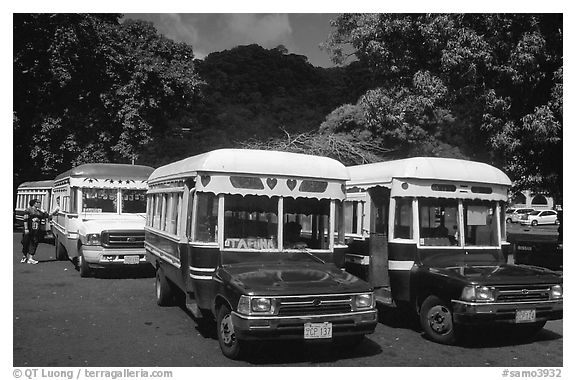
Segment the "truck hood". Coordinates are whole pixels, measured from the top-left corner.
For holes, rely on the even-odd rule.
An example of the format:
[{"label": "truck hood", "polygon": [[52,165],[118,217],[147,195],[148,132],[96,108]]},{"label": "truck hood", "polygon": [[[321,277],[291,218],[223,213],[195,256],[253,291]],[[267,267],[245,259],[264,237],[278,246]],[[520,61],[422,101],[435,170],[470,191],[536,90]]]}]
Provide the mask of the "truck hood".
[{"label": "truck hood", "polygon": [[466,283],[488,285],[513,285],[543,283],[558,283],[562,281],[562,276],[544,268],[529,266],[519,265],[499,264],[490,266],[475,266],[471,265],[440,268],[429,268],[430,272],[460,280]]},{"label": "truck hood", "polygon": [[145,217],[138,215],[131,215],[128,217],[122,216],[121,220],[118,216],[107,218],[102,218],[85,220],[81,227],[79,232],[84,233],[101,233],[102,231],[119,230],[139,230],[144,231],[145,221]]},{"label": "truck hood", "polygon": [[290,264],[279,262],[275,263],[257,264],[245,264],[229,266],[221,268],[220,276],[224,277],[245,294],[262,295],[278,295],[327,294],[359,292],[367,292],[372,290],[369,284],[350,274],[341,270],[332,264],[312,263]]}]

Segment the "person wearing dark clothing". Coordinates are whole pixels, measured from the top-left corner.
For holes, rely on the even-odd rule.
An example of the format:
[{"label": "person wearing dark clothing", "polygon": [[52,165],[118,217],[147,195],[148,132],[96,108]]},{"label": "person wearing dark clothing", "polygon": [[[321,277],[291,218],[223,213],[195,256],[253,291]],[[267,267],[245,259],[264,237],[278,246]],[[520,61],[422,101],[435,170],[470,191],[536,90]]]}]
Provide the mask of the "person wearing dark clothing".
[{"label": "person wearing dark clothing", "polygon": [[42,219],[47,218],[48,214],[40,209],[40,201],[34,199],[29,202],[30,207],[25,210],[24,217],[24,230],[22,242],[22,250],[23,256],[20,263],[37,264],[38,262],[34,258],[41,234],[42,233],[40,228]]}]

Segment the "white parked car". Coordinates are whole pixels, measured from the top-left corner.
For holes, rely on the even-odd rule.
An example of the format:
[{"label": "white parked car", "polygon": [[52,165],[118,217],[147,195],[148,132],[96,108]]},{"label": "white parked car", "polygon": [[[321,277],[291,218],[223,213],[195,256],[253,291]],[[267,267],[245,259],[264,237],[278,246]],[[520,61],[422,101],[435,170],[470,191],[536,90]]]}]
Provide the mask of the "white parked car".
[{"label": "white parked car", "polygon": [[519,223],[523,215],[533,212],[535,210],[532,208],[510,208],[506,210],[506,223]]},{"label": "white parked car", "polygon": [[528,214],[525,214],[520,221],[522,225],[530,225],[534,226],[544,224],[559,224],[558,216],[556,211],[552,210],[535,210]]}]

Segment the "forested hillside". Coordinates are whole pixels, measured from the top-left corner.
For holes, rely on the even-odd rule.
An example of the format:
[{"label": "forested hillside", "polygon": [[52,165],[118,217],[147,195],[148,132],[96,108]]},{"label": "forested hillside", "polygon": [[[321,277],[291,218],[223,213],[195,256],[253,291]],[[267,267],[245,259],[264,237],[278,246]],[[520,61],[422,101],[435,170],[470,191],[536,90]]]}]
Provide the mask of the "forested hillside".
[{"label": "forested hillside", "polygon": [[562,187],[562,44],[563,36],[562,15],[511,15],[453,14],[413,15],[343,14],[334,19],[332,35],[326,37],[324,46],[341,66],[329,69],[311,66],[306,57],[290,53],[282,46],[269,50],[253,44],[211,54],[201,61],[194,58],[194,46],[174,42],[160,35],[151,24],[139,21],[121,21],[121,15],[57,14],[14,14],[14,111],[13,116],[14,186],[26,180],[49,179],[72,166],[87,162],[133,162],[156,167],[183,157],[222,147],[273,148],[333,156],[348,164],[420,155],[468,158],[490,163],[504,169],[519,187],[547,191],[558,197]]}]

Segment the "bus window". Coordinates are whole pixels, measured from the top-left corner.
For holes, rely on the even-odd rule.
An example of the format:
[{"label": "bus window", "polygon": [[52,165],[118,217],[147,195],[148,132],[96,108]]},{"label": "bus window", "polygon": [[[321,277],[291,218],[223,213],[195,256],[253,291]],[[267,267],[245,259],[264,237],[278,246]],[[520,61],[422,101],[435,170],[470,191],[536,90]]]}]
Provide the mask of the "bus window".
[{"label": "bus window", "polygon": [[396,200],[394,223],[394,239],[413,239],[412,218],[412,199],[408,198],[400,198]]},{"label": "bus window", "polygon": [[146,190],[122,190],[122,204],[121,213],[146,213]]},{"label": "bus window", "polygon": [[109,213],[113,212],[113,213],[117,212],[117,189],[102,189],[84,188],[82,194],[82,212],[86,212],[101,213],[105,212]]},{"label": "bus window", "polygon": [[464,201],[464,216],[465,246],[499,246],[496,207],[496,203],[477,201]]},{"label": "bus window", "polygon": [[358,227],[358,207],[361,202],[355,201],[345,201],[344,204],[344,211],[345,221],[344,219],[345,231],[346,233],[359,234]]},{"label": "bus window", "polygon": [[458,210],[458,201],[445,199],[419,199],[419,223],[420,245],[427,246],[447,246],[459,244]]},{"label": "bus window", "polygon": [[218,199],[213,193],[196,193],[197,199],[196,222],[195,240],[202,242],[217,242],[218,205]]}]

